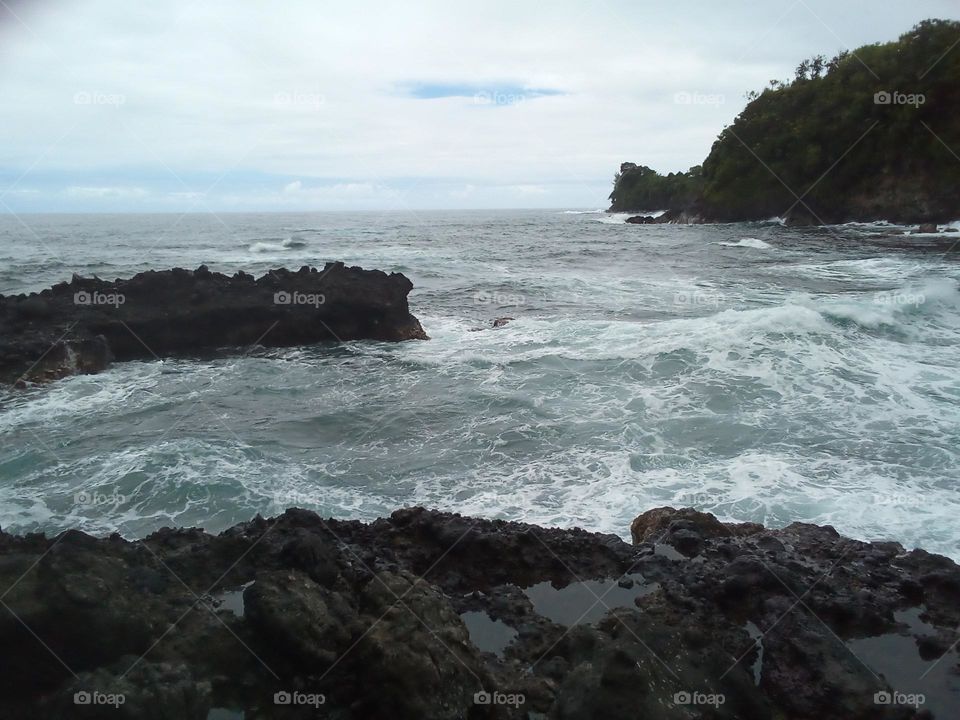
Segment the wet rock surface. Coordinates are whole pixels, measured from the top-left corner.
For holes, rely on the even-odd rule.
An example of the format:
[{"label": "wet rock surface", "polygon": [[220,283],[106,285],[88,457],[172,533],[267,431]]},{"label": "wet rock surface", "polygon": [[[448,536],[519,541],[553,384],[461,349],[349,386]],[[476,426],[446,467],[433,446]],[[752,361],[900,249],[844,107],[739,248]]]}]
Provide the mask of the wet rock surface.
[{"label": "wet rock surface", "polygon": [[687,208],[682,210],[674,209],[670,209],[657,216],[645,215],[638,215],[629,217],[624,221],[629,224],[699,224],[707,222],[700,213],[697,208]]},{"label": "wet rock surface", "polygon": [[329,263],[321,269],[304,266],[299,271],[271,270],[259,278],[240,272],[232,276],[211,272],[203,265],[195,271],[177,269],[141,273],[129,279],[112,281],[74,276],[72,280],[31,295],[0,296],[0,382],[44,381],[72,374],[101,372],[113,361],[248,351],[254,346],[277,347],[365,339],[396,341],[427,338],[419,322],[409,311],[407,297],[413,285],[404,275]]},{"label": "wet rock surface", "polygon": [[960,617],[960,568],[949,559],[891,543],[850,541],[829,528],[798,523],[773,531],[754,524],[729,525],[691,509],[657,508],[632,523],[633,545],[611,535],[487,520],[409,507],[372,523],[326,519],[297,508],[269,520],[258,517],[214,537],[196,529],[162,530],[137,542],[66,532],[54,538],[0,534],[0,684],[0,717],[9,718],[678,718],[951,718],[960,716],[960,669],[956,647]]}]

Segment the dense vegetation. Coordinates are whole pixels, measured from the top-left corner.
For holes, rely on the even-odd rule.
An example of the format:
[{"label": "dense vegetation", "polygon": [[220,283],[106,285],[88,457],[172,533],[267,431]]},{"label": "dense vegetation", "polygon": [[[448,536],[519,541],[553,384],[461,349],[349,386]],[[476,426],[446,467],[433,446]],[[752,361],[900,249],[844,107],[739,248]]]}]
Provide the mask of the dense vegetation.
[{"label": "dense vegetation", "polygon": [[614,191],[610,197],[613,210],[655,210],[669,208],[685,207],[693,203],[701,196],[703,189],[702,167],[697,166],[684,173],[671,173],[665,176],[646,166],[637,166],[632,163],[624,163],[614,179]]},{"label": "dense vegetation", "polygon": [[921,23],[892,43],[869,45],[827,60],[822,55],[802,62],[789,82],[772,81],[761,93],[752,93],[744,110],[719,136],[703,165],[688,172],[662,176],[645,167],[641,174],[631,169],[619,175],[612,194],[613,209],[693,208],[704,218],[716,220],[744,220],[789,215],[792,219],[829,222],[883,218],[902,221],[943,220],[960,218],[960,21],[929,20]]}]

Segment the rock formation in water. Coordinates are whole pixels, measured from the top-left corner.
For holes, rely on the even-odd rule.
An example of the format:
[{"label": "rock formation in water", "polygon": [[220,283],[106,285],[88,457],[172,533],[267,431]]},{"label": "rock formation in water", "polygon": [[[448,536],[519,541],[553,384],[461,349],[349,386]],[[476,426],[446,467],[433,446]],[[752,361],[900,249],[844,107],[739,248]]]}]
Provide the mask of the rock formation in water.
[{"label": "rock formation in water", "polygon": [[616,536],[470,518],[412,507],[372,523],[326,520],[307,510],[289,510],[273,520],[258,518],[214,536],[197,529],[163,530],[135,542],[68,531],[54,538],[0,534],[0,643],[0,716],[10,720],[42,718],[248,718],[522,718],[688,720],[695,718],[862,720],[960,717],[956,631],[960,618],[960,568],[949,559],[889,542],[859,542],[842,537],[831,528],[798,523],[776,531],[751,523],[730,525],[697,511],[658,507],[632,523],[633,545]]},{"label": "rock formation in water", "polygon": [[77,277],[32,295],[0,296],[0,381],[11,382],[51,379],[74,373],[100,372],[113,360],[149,359],[168,356],[201,355],[230,349],[246,351],[255,345],[274,347],[364,339],[395,341],[427,338],[418,320],[409,312],[407,298],[413,284],[404,275],[344,266],[338,261],[320,269],[303,266],[297,273],[284,269],[271,270],[259,278],[240,272],[231,276],[209,271],[204,265],[194,271],[178,269],[140,273],[129,279],[112,281]]}]

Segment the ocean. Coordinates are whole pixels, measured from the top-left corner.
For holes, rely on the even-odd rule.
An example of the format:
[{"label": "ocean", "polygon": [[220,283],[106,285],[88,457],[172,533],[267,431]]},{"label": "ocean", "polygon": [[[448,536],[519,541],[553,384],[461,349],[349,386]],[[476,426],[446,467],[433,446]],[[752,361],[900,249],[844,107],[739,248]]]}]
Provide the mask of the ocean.
[{"label": "ocean", "polygon": [[[273,516],[292,504],[339,518],[371,519],[414,504],[469,514],[629,535],[630,520],[652,506],[691,506],[725,519],[781,526],[797,521],[827,524],[857,539],[892,539],[960,559],[960,265],[952,248],[960,234],[906,235],[907,228],[882,223],[790,229],[777,222],[690,226],[624,224],[624,217],[590,210],[356,213],[0,216],[0,294],[37,291],[77,273],[111,279],[174,266],[255,273],[334,261],[406,274],[415,284],[409,304],[432,339],[398,344],[364,342],[283,349],[245,348],[231,357],[120,363],[101,375],[76,377],[24,390],[0,389],[0,523],[5,531],[55,533],[66,528],[139,537],[165,526],[200,526],[215,532],[256,515]],[[502,328],[490,327],[498,317],[514,318]]]}]

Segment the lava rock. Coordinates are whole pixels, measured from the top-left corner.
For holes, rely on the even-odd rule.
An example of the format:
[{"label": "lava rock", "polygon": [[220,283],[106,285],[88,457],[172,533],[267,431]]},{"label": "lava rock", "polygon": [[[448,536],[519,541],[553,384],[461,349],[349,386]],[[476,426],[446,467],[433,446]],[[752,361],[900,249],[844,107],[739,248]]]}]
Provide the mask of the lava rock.
[{"label": "lava rock", "polygon": [[244,591],[245,612],[251,624],[279,650],[303,662],[305,668],[324,670],[334,662],[350,641],[352,628],[358,620],[356,612],[343,596],[316,583],[299,571],[270,572],[257,576],[256,582]]},{"label": "lava rock", "polygon": [[202,266],[195,271],[180,269],[144,272],[125,280],[107,281],[74,275],[71,281],[31,295],[0,296],[0,381],[18,384],[45,381],[73,374],[101,372],[112,361],[217,353],[224,348],[283,347],[330,341],[428,339],[418,320],[409,312],[407,298],[413,284],[404,275],[351,267],[339,262],[327,264],[321,271],[294,272],[284,269],[272,270],[257,279],[240,271],[231,278]]},{"label": "lava rock", "polygon": [[[255,518],[213,537],[199,529],[164,529],[136,542],[69,532],[54,538],[0,534],[0,587],[6,588],[0,621],[0,717],[14,719],[87,717],[206,718],[215,707],[284,720],[317,716],[317,706],[275,703],[293,693],[323,699],[322,714],[347,720],[387,718],[657,718],[665,720],[716,718],[920,719],[915,708],[874,703],[875,694],[890,691],[881,660],[859,647],[855,658],[846,643],[866,637],[912,633],[919,661],[949,652],[960,617],[960,569],[948,558],[891,544],[850,541],[831,528],[797,522],[783,529],[728,524],[690,509],[656,508],[633,522],[634,546],[610,535],[407,508],[370,523],[322,518],[311,511],[292,509],[273,519]],[[126,701],[114,709],[73,703],[75,692],[123,693]],[[923,600],[922,631],[896,621],[898,612]],[[947,686],[926,705],[960,709],[960,696]],[[242,612],[231,612],[217,597],[244,586]],[[695,557],[663,552],[662,542],[684,550],[687,542],[698,545]],[[507,639],[501,653],[487,650],[496,638]]]}]

